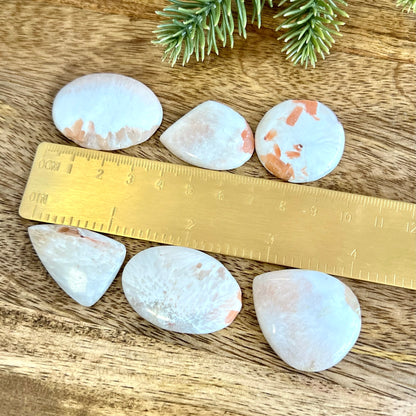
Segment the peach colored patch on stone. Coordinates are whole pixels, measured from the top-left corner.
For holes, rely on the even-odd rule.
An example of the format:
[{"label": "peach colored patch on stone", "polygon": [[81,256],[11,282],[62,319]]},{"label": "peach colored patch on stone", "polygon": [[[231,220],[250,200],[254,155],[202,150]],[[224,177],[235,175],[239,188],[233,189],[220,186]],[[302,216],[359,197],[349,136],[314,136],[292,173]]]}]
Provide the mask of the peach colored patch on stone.
[{"label": "peach colored patch on stone", "polygon": [[242,150],[246,153],[252,154],[254,150],[254,139],[252,131],[248,124],[247,125],[246,127],[241,134],[242,140],[243,138],[243,143]]},{"label": "peach colored patch on stone", "polygon": [[124,127],[114,133],[112,132],[108,132],[107,136],[103,137],[95,131],[95,126],[93,122],[89,120],[87,131],[82,130],[84,120],[78,119],[71,128],[66,127],[63,132],[65,136],[69,138],[79,145],[83,147],[99,150],[113,150],[118,148],[127,147],[125,146],[118,147],[117,143],[123,142],[128,142],[133,145],[141,141],[141,138],[152,135],[157,128],[157,125],[150,130],[144,131],[134,128]]},{"label": "peach colored patch on stone", "polygon": [[286,123],[291,126],[294,126],[298,120],[300,116],[304,110],[311,116],[316,120],[320,120],[318,119],[317,114],[318,102],[309,100],[292,100],[293,103],[299,104],[303,104],[303,106],[296,106],[287,118]]},{"label": "peach colored patch on stone", "polygon": [[293,126],[295,125],[303,111],[303,107],[301,106],[296,106],[292,111],[288,117],[287,116],[286,122],[288,125]]},{"label": "peach colored patch on stone", "polygon": [[288,180],[294,177],[294,171],[292,166],[288,163],[283,162],[281,159],[281,151],[278,145],[276,143],[274,146],[274,153],[270,153],[264,156],[260,156],[261,161],[270,172],[281,179]]},{"label": "peach colored patch on stone", "polygon": [[277,135],[277,133],[276,129],[271,129],[266,135],[264,138],[265,141],[270,141],[274,139]]},{"label": "peach colored patch on stone", "polygon": [[62,233],[69,235],[71,235],[77,237],[82,237],[77,228],[73,227],[70,227],[64,226],[57,229],[57,232]]},{"label": "peach colored patch on stone", "polygon": [[238,315],[239,311],[231,310],[228,314],[225,319],[225,323],[228,325],[232,323],[236,317]]},{"label": "peach colored patch on stone", "polygon": [[305,107],[306,112],[310,115],[316,120],[320,120],[319,119],[317,116],[318,103],[317,101],[309,100],[293,100],[293,102],[299,104],[303,104]]}]

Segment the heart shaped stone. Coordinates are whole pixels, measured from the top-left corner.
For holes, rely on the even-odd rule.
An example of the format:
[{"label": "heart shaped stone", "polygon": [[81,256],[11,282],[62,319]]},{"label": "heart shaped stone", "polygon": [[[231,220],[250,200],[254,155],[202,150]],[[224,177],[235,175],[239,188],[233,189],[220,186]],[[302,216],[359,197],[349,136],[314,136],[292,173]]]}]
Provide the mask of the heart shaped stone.
[{"label": "heart shaped stone", "polygon": [[118,272],[125,258],[126,250],[124,245],[106,236],[84,229],[60,225],[46,224],[30,226],[28,230],[30,239],[36,252],[46,269],[60,287],[71,297],[83,306],[91,306],[99,300],[111,284]]},{"label": "heart shaped stone", "polygon": [[253,280],[253,293],[255,309],[260,326],[265,337],[274,351],[279,355],[281,359],[294,368],[305,371],[321,371],[332,367],[345,357],[358,338],[361,326],[361,320],[360,307],[357,299],[351,290],[339,280],[324,273],[306,270],[290,269],[261,274]]}]

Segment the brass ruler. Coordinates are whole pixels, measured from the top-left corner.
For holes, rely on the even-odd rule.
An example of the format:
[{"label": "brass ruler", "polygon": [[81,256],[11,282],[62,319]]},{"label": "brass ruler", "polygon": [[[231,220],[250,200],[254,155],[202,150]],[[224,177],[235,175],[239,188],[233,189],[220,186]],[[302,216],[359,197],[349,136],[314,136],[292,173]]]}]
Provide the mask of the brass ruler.
[{"label": "brass ruler", "polygon": [[42,142],[38,148],[19,211],[22,217],[34,220],[75,226],[111,234],[182,246],[293,267],[316,270],[340,276],[416,289],[416,205],[408,203],[256,178],[130,157],[122,155]]}]

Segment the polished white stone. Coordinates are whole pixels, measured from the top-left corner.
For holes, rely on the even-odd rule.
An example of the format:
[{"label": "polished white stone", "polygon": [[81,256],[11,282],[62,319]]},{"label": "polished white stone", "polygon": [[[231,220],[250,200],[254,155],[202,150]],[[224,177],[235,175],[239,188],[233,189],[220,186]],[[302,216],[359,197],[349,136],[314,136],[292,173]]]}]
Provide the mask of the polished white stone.
[{"label": "polished white stone", "polygon": [[60,225],[42,224],[29,227],[29,236],[35,250],[46,269],[60,287],[71,297],[83,306],[91,306],[99,300],[111,284],[118,272],[125,258],[126,250],[124,245],[108,237],[88,230]]},{"label": "polished white stone", "polygon": [[253,293],[255,309],[260,326],[265,337],[273,349],[280,357],[285,362],[296,369],[306,371],[321,371],[336,365],[350,350],[359,336],[361,325],[361,318],[360,307],[357,299],[351,290],[339,280],[324,273],[315,271],[287,269],[263,274],[256,277],[253,283]]},{"label": "polished white stone", "polygon": [[224,170],[236,168],[248,161],[254,152],[254,138],[251,129],[244,118],[233,109],[221,103],[213,101],[206,101],[194,108],[168,128],[160,137],[161,142],[174,154],[181,159],[191,164],[199,167],[217,170]]},{"label": "polished white stone", "polygon": [[239,285],[227,269],[217,260],[205,253],[189,248],[173,246],[157,246],[145,250],[137,254],[128,262],[123,271],[122,280],[123,289],[127,299],[133,308],[140,316],[161,328],[182,333],[203,334],[217,331],[227,326],[235,319],[241,308],[241,291]]},{"label": "polished white stone", "polygon": [[132,78],[118,74],[104,73],[97,73],[83,76],[74,80],[62,88],[55,97],[52,112],[53,120],[59,131],[79,145],[88,148],[102,150],[113,150],[125,148],[141,143],[151,137],[161,124],[163,113],[161,105],[157,97],[146,85]]},{"label": "polished white stone", "polygon": [[345,136],[343,128],[336,116],[327,106],[316,101],[304,100],[287,100],[277,105],[268,111],[258,125],[255,135],[256,152],[261,162],[269,172],[282,179],[291,182],[300,183],[314,181],[328,174],[338,165],[343,153],[345,141]]}]

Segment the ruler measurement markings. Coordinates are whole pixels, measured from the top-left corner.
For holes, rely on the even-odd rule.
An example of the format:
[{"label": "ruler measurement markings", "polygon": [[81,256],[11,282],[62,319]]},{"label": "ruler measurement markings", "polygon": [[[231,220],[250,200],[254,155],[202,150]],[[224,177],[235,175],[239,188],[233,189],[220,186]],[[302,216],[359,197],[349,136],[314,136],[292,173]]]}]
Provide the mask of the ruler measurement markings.
[{"label": "ruler measurement markings", "polygon": [[114,216],[116,211],[116,207],[114,206],[113,206],[110,216],[110,218],[108,226],[108,231],[112,230],[111,229],[114,218]]},{"label": "ruler measurement markings", "polygon": [[[165,164],[161,162],[143,160],[123,155],[108,155],[91,150],[59,145],[47,146],[51,154],[46,157],[66,163],[71,158],[77,170],[70,168],[75,179],[83,177],[83,173],[91,170],[104,159],[108,159],[108,171],[101,182],[108,188],[111,175],[126,181],[124,170],[115,167],[125,163],[131,173],[138,166],[137,178],[132,185],[132,190],[145,187],[143,195],[147,200],[148,191],[151,197],[161,199],[152,190],[147,189],[153,171],[157,177],[163,177],[166,183],[161,192],[163,197],[173,198],[179,218],[186,218],[187,198],[178,196],[183,201],[176,200],[175,191],[181,189],[180,185],[195,182],[191,204],[209,203],[212,209],[232,210],[235,202],[242,203],[248,195],[257,194],[253,207],[244,203],[248,210],[256,210],[259,221],[255,226],[259,233],[267,232],[267,217],[257,212],[259,206],[263,205],[275,213],[274,234],[282,230],[283,240],[279,248],[282,252],[282,260],[275,254],[276,246],[265,245],[265,240],[257,238],[253,232],[239,232],[235,235],[245,236],[243,241],[253,241],[252,246],[244,248],[236,246],[237,238],[233,237],[233,244],[223,244],[225,234],[220,231],[229,219],[220,217],[218,226],[219,236],[215,233],[209,243],[203,240],[203,244],[222,254],[241,253],[243,257],[257,258],[269,261],[275,258],[274,263],[312,268],[311,255],[307,250],[301,258],[294,252],[295,246],[286,249],[286,238],[292,239],[291,233],[285,233],[284,229],[293,225],[298,212],[302,212],[299,228],[302,232],[295,238],[300,239],[305,232],[302,227],[318,227],[323,218],[327,218],[336,232],[347,233],[354,245],[354,232],[361,227],[378,238],[396,236],[399,231],[408,233],[407,246],[415,243],[414,234],[411,227],[416,226],[416,205],[398,201],[390,201],[372,197],[350,194],[318,188],[248,177],[244,177],[222,172],[214,172],[182,165]],[[360,255],[355,262],[351,260],[348,250],[329,260],[315,263],[317,269],[335,269],[335,274],[348,275],[362,279],[362,267],[370,250],[359,251]],[[414,279],[410,278],[404,282],[406,272],[402,270],[393,276],[394,269],[388,271],[376,266],[371,268],[375,274],[367,273],[367,280],[386,282],[396,285],[402,281],[408,286],[414,286]],[[85,228],[94,221],[95,211],[83,215],[74,206],[62,216],[62,222],[68,221],[72,224],[71,214],[85,221]],[[117,227],[110,221],[108,231],[127,235],[128,225],[126,214],[128,210],[124,210],[120,220],[117,214]],[[152,227],[152,221],[146,218],[144,225],[150,225],[153,234],[147,235],[147,239],[158,239],[160,229]],[[35,173],[41,175],[43,181],[50,178],[58,180],[56,172],[41,172],[34,166]],[[46,207],[56,214],[55,219],[56,224],[63,212],[48,200]],[[186,240],[188,245],[194,246],[202,234],[193,231]],[[278,204],[273,204],[269,192],[274,192],[278,199],[285,202],[285,210],[278,210]],[[38,217],[40,205],[27,200],[27,194],[24,202],[28,206],[33,205],[33,211],[25,211]],[[180,242],[183,231],[174,228],[171,240]],[[201,190],[207,187],[215,192],[211,195],[216,198],[209,201]],[[53,220],[53,215],[41,211],[40,216],[48,221]],[[196,211],[196,222],[209,218]],[[244,195],[240,190],[241,184],[246,184],[249,188]],[[236,211],[239,222],[242,218],[250,219],[250,214],[241,215]],[[286,263],[285,250],[292,255],[291,262]],[[100,222],[92,227],[102,230],[105,223]],[[120,194],[116,188],[114,202],[120,198]],[[297,240],[301,245],[296,251],[305,248],[304,242]],[[350,215],[339,213],[343,206]],[[356,246],[359,250],[363,243],[358,241]],[[92,177],[85,179],[93,186]],[[332,203],[337,205],[335,209],[329,209]],[[47,193],[49,184],[42,192]],[[341,219],[341,223],[337,223],[337,216]],[[45,151],[38,156],[45,157]],[[165,226],[171,226],[169,220]],[[221,198],[216,197],[221,191]],[[136,220],[128,219],[133,224]],[[369,228],[370,224],[374,231]]]}]

